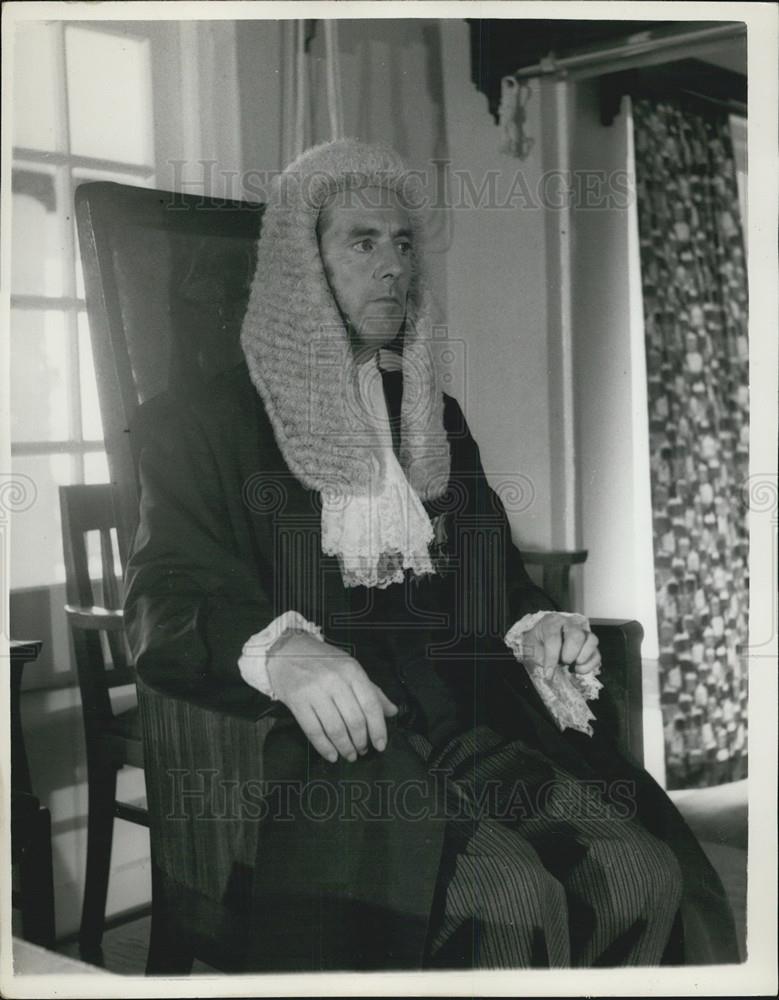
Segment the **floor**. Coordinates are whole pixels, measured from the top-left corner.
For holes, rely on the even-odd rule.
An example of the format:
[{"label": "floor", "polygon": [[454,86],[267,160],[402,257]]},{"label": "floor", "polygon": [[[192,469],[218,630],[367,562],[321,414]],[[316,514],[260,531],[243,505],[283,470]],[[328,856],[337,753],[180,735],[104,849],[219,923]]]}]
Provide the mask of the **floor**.
[{"label": "floor", "polygon": [[[150,915],[144,915],[109,928],[105,931],[103,939],[103,969],[113,973],[127,975],[144,975],[151,923]],[[59,948],[60,953],[72,958],[78,958],[78,945],[75,941]],[[196,961],[193,966],[193,973],[213,974],[215,970],[203,963]]]},{"label": "floor", "polygon": [[[104,933],[103,944],[104,970],[121,974],[140,975],[144,974],[151,919],[150,916],[144,916],[111,928]],[[61,953],[73,958],[78,958],[78,942],[73,942],[58,949]]]},{"label": "floor", "polygon": [[748,815],[747,810],[747,779],[707,788],[671,791],[670,796],[699,840],[710,861],[719,875],[728,896],[736,923],[742,960],[746,957],[747,856]]}]

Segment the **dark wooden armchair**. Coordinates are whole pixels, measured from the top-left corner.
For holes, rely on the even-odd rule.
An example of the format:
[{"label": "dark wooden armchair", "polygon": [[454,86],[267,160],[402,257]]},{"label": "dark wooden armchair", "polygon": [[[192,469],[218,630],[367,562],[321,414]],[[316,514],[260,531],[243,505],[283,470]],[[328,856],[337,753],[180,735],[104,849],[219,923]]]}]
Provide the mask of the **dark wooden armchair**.
[{"label": "dark wooden armchair", "polygon": [[[255,264],[255,247],[262,215],[261,206],[105,183],[86,183],[76,191],[76,207],[91,332],[111,478],[115,492],[119,548],[124,564],[138,516],[137,456],[131,430],[141,408],[167,395],[180,396],[202,388],[214,375],[241,360],[239,334]],[[232,817],[218,800],[220,784],[207,777],[262,779],[263,742],[279,707],[241,715],[226,709],[218,712],[204,700],[175,697],[138,681],[150,825],[154,903],[149,972],[186,972],[194,955],[223,970],[241,969],[246,904],[254,862],[257,824]],[[641,758],[640,624],[634,622],[595,623],[608,675],[608,693],[598,706],[604,724],[614,727],[634,757]],[[203,810],[176,811],[172,795],[188,792],[203,800]],[[578,553],[551,567],[563,585]],[[208,819],[222,809],[220,822]]]}]

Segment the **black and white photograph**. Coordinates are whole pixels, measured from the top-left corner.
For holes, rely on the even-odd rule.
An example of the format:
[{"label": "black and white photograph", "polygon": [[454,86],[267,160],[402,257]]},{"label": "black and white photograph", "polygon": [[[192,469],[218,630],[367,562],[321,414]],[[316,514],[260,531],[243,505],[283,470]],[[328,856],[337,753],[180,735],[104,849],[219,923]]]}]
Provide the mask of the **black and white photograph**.
[{"label": "black and white photograph", "polygon": [[3,996],[586,995],[776,995],[777,559],[777,7],[764,3],[122,2],[5,2],[2,12],[2,462],[0,476],[3,708],[0,987]]}]

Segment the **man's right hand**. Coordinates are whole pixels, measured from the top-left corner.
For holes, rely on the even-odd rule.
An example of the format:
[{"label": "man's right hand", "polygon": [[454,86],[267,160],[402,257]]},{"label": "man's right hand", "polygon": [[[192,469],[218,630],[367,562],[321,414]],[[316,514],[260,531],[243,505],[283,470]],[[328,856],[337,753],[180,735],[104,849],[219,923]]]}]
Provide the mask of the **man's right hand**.
[{"label": "man's right hand", "polygon": [[367,752],[369,741],[379,751],[385,750],[387,740],[385,717],[393,717],[399,710],[370,679],[361,665],[342,650],[305,633],[295,633],[276,643],[268,656],[267,669],[276,697],[287,706],[316,750],[328,761],[335,762],[340,754],[350,761]]}]

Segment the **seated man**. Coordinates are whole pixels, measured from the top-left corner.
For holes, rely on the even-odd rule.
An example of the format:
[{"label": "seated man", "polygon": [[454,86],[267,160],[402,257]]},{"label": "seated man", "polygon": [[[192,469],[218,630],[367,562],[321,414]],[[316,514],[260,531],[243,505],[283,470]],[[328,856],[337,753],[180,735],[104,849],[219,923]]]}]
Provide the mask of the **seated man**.
[{"label": "seated man", "polygon": [[284,704],[265,742],[262,765],[274,790],[260,824],[247,969],[282,970],[639,965],[738,961],[732,923],[721,885],[683,820],[659,787],[600,732],[584,700],[599,689],[599,647],[584,616],[562,614],[531,581],[511,540],[505,509],[485,478],[478,451],[457,402],[442,392],[431,350],[430,303],[424,280],[423,222],[410,177],[394,152],[341,140],[307,151],[285,171],[265,213],[256,274],[241,337],[246,363],[212,381],[206,398],[182,405],[174,420],[150,433],[141,454],[142,512],[127,572],[126,622],[139,673],[149,681],[181,689],[216,679],[239,700],[263,695]]}]

